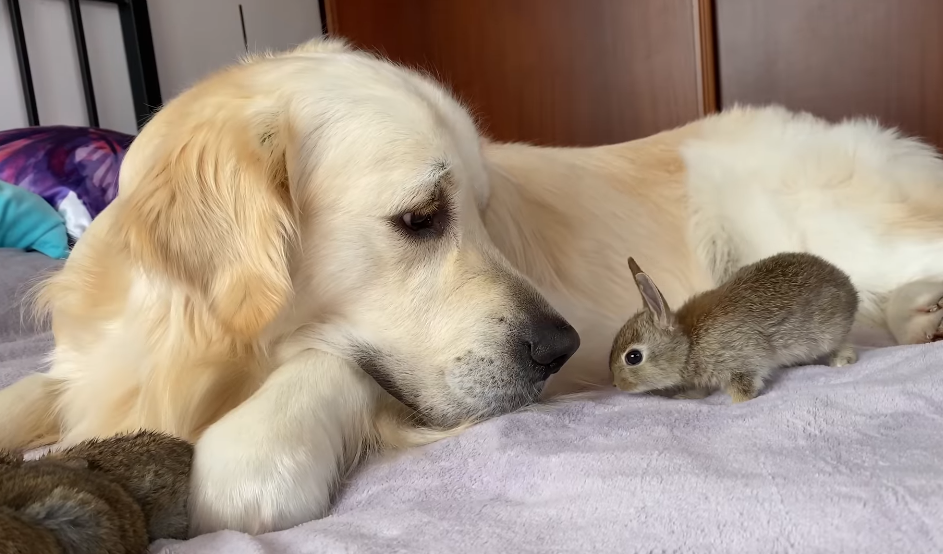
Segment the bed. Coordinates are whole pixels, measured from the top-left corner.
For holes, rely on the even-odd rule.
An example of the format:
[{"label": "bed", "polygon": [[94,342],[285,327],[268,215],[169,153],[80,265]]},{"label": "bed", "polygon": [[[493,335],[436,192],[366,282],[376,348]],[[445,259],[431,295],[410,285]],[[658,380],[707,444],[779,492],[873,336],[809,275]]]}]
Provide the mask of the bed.
[{"label": "bed", "polygon": [[[187,554],[217,553],[444,552],[451,554],[493,552],[751,553],[766,552],[942,553],[943,546],[943,343],[865,351],[858,364],[842,369],[813,366],[787,371],[758,399],[733,407],[722,394],[697,402],[605,392],[494,419],[452,439],[368,462],[345,482],[330,516],[291,529],[256,537],[225,531],[182,542],[163,541],[153,545],[152,552]],[[23,297],[30,283],[63,262],[37,253],[0,249],[0,388],[41,368],[53,341],[49,329],[23,316]],[[160,101],[144,0],[100,0],[119,4],[138,120],[142,124]],[[12,22],[31,126],[38,124],[26,46],[15,0],[7,0],[13,14]],[[87,58],[78,38],[90,125],[97,121]],[[82,36],[80,14],[75,27],[77,38]]]},{"label": "bed", "polygon": [[[607,392],[494,419],[455,438],[366,463],[343,485],[331,516],[284,531],[256,537],[221,531],[183,542],[162,541],[152,545],[152,552],[170,554],[228,553],[445,552],[451,554],[493,552],[751,553],[768,552],[943,553],[943,343],[865,351],[860,362],[844,369],[812,366],[787,371],[758,399],[733,407],[722,394],[697,402]],[[0,249],[0,387],[40,367],[52,340],[48,330],[21,318],[22,293],[32,280],[62,263],[39,254]]]}]

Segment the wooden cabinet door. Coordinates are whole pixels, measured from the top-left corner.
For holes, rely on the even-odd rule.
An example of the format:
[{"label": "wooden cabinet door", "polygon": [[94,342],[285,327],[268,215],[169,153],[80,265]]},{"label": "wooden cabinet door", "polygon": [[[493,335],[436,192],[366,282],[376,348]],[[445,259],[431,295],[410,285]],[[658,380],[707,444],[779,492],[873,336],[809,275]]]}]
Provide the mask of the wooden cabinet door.
[{"label": "wooden cabinet door", "polygon": [[791,108],[807,110],[833,120],[854,115],[875,116],[884,124],[900,127],[905,133],[925,138],[943,148],[943,0],[715,0],[720,100],[725,107],[735,103],[781,103]]},{"label": "wooden cabinet door", "polygon": [[483,131],[495,139],[555,145],[599,145],[642,137],[697,119],[713,101],[702,85],[701,42],[700,28],[702,0],[324,0],[329,33],[350,39],[355,44],[411,66],[424,68],[449,85],[480,119]]}]

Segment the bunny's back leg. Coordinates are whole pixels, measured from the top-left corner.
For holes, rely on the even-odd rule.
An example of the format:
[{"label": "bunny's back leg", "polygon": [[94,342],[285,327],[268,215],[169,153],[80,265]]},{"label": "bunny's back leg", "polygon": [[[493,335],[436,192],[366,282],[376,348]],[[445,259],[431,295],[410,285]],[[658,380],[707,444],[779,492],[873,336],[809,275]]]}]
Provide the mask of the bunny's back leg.
[{"label": "bunny's back leg", "polygon": [[829,355],[829,365],[832,367],[841,367],[853,364],[857,361],[857,354],[854,348],[847,342],[841,346]]}]

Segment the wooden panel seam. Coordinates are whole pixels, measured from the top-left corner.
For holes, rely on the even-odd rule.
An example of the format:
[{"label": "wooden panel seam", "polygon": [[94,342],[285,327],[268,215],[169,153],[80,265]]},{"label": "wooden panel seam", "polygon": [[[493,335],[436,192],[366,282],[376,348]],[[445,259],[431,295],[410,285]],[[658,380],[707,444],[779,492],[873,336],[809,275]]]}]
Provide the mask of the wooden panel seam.
[{"label": "wooden panel seam", "polygon": [[702,117],[719,111],[717,85],[716,58],[717,50],[715,40],[714,5],[713,0],[692,0],[693,15],[694,19],[696,74],[698,92],[699,110]]},{"label": "wooden panel seam", "polygon": [[333,35],[338,32],[337,10],[335,8],[335,0],[320,0],[324,8],[324,12],[326,16],[326,27],[328,35]]}]

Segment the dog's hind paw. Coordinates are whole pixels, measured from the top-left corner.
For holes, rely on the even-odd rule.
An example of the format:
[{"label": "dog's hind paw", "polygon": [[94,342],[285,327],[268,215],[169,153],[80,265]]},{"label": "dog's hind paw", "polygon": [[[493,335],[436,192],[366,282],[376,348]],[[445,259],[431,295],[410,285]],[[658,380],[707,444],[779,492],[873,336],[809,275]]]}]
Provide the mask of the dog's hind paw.
[{"label": "dog's hind paw", "polygon": [[897,288],[890,295],[885,311],[886,321],[891,332],[899,344],[919,344],[943,340],[943,281],[916,281]]}]

